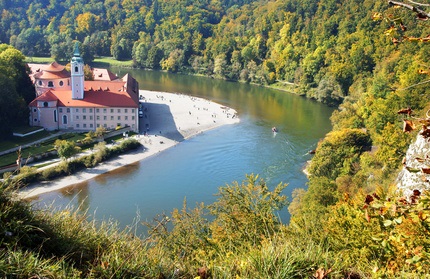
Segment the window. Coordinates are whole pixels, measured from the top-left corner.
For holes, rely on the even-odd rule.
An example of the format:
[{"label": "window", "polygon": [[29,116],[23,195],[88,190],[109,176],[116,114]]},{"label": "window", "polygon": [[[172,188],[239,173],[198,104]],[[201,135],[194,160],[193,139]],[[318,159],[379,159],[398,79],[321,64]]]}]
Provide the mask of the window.
[{"label": "window", "polygon": [[93,124],[90,124],[90,128],[93,128]]},{"label": "window", "polygon": [[75,66],[75,71],[76,73],[80,71],[79,70],[77,66]]},{"label": "window", "polygon": [[91,114],[89,118],[91,119],[89,120],[93,120],[93,116]]},{"label": "window", "polygon": [[135,120],[135,116],[132,116],[132,120]]},{"label": "window", "polygon": [[79,120],[79,115],[76,115],[76,120]]},{"label": "window", "polygon": [[125,120],[128,120],[128,116],[125,116]]},{"label": "window", "polygon": [[42,86],[42,81],[40,79],[38,82],[39,86]]},{"label": "window", "polygon": [[103,112],[106,113],[107,111],[106,107],[105,109],[104,107]]},{"label": "window", "polygon": [[97,108],[96,111],[98,113],[101,111]]},{"label": "window", "polygon": [[54,87],[53,82],[52,81],[48,81],[48,87]]},{"label": "window", "polygon": [[128,113],[128,109],[125,109],[124,112],[127,113]]},{"label": "window", "polygon": [[67,115],[64,115],[62,116],[63,124],[68,124],[68,120],[67,122],[68,118],[67,120]]},{"label": "window", "polygon": [[121,120],[121,116],[118,116],[118,120]]},{"label": "window", "polygon": [[37,119],[35,117],[34,122],[37,122]]},{"label": "window", "polygon": [[119,112],[117,113],[121,113],[121,109],[116,110]]},{"label": "window", "polygon": [[79,112],[79,109],[77,107],[76,112]]},{"label": "window", "polygon": [[101,127],[100,126],[100,124],[97,124],[97,128]]},{"label": "window", "polygon": [[37,112],[37,109],[35,108],[34,107],[33,112]]},{"label": "window", "polygon": [[97,116],[96,119],[99,120],[100,120],[100,116]]},{"label": "window", "polygon": [[86,124],[83,124],[83,128],[86,128]]},{"label": "window", "polygon": [[53,111],[54,115],[54,122],[58,122],[57,115],[57,110],[55,110]]},{"label": "window", "polygon": [[43,105],[43,107],[48,107],[48,102],[44,102]]},{"label": "window", "polygon": [[82,112],[85,113],[86,113],[86,108],[83,108]]},{"label": "window", "polygon": [[114,120],[114,116],[111,116],[111,120]]},{"label": "window", "polygon": [[106,128],[107,128],[107,124],[103,124],[103,127]]},{"label": "window", "polygon": [[61,80],[59,83],[60,86],[63,86],[64,84],[63,80],[62,82]]},{"label": "window", "polygon": [[92,107],[91,109],[90,107],[89,112],[92,113],[93,111]]},{"label": "window", "polygon": [[76,124],[76,128],[79,128],[80,126],[80,124]]},{"label": "window", "polygon": [[113,113],[114,113],[114,109],[111,109],[110,112]]},{"label": "window", "polygon": [[70,113],[70,108],[67,108],[66,111],[68,113]]},{"label": "window", "polygon": [[107,116],[105,116],[104,115],[103,120],[107,120]]},{"label": "window", "polygon": [[132,113],[134,114],[135,113],[135,109],[132,109]]},{"label": "window", "polygon": [[63,109],[61,108],[59,108],[59,113],[62,113],[63,111]]},{"label": "window", "polygon": [[83,120],[86,120],[86,115],[84,115],[83,118]]}]

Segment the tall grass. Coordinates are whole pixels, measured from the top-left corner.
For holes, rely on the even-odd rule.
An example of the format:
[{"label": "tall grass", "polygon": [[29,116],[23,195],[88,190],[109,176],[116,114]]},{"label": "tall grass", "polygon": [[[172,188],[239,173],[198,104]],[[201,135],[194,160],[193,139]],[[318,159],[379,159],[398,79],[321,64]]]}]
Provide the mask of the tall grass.
[{"label": "tall grass", "polygon": [[[320,279],[337,278],[371,278],[375,264],[359,257],[355,262],[350,260],[344,261],[346,249],[340,252],[330,246],[328,241],[318,241],[290,229],[287,225],[275,223],[270,208],[275,209],[284,198],[277,190],[270,191],[266,189],[264,181],[257,181],[256,176],[248,176],[244,183],[220,188],[219,199],[212,205],[199,205],[191,209],[187,208],[185,201],[182,210],[175,210],[171,216],[164,216],[152,224],[145,224],[149,230],[145,237],[137,237],[136,232],[141,230],[142,224],[139,219],[125,229],[121,229],[115,220],[97,221],[86,213],[82,214],[77,210],[68,208],[60,211],[52,208],[33,210],[28,203],[17,200],[11,189],[14,182],[8,178],[2,182],[0,189],[0,278],[176,278],[180,279],[195,278],[316,278]],[[242,233],[236,235],[234,241],[224,234],[234,228]],[[420,278],[405,272],[400,277]],[[258,227],[251,226],[245,220],[252,220]],[[230,217],[223,216],[225,212],[230,212]],[[322,227],[313,228],[324,231]],[[351,249],[350,253],[357,253]],[[383,278],[395,278],[388,276]]]}]

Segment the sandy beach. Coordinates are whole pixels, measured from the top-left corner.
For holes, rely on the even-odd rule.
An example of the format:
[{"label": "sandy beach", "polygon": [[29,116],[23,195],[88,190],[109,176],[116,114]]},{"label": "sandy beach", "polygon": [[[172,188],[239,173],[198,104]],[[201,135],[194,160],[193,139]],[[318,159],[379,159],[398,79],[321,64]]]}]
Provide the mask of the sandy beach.
[{"label": "sandy beach", "polygon": [[134,162],[141,161],[157,154],[189,138],[199,134],[205,131],[219,127],[223,125],[239,123],[239,119],[236,114],[235,110],[207,100],[177,93],[171,93],[140,90],[141,101],[143,114],[140,125],[142,133],[135,136],[142,144],[145,148],[126,154],[124,154],[116,158],[102,163],[96,167],[53,181],[45,182],[27,187],[19,191],[18,195],[22,198],[30,198],[48,192],[53,191],[73,185]]}]

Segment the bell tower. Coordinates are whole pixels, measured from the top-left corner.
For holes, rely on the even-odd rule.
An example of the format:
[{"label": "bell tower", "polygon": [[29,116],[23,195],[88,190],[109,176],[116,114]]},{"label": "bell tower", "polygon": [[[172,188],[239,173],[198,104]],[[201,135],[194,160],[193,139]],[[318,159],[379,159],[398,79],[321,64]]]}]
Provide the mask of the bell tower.
[{"label": "bell tower", "polygon": [[80,55],[78,42],[76,42],[75,45],[74,54],[72,59],[71,60],[71,75],[72,95],[72,99],[84,99],[84,62]]}]

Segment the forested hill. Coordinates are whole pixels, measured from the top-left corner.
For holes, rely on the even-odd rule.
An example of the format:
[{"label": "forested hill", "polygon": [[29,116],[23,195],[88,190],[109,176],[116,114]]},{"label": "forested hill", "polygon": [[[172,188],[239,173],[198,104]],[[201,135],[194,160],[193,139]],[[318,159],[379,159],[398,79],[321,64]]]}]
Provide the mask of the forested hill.
[{"label": "forested hill", "polygon": [[1,2],[0,42],[10,44],[29,56],[51,56],[57,60],[67,60],[72,50],[73,40],[81,41],[84,60],[88,63],[96,56],[112,56],[119,60],[133,59],[137,67],[194,73],[260,84],[278,84],[290,90],[329,104],[338,105],[348,93],[350,86],[373,74],[375,66],[394,51],[395,47],[383,33],[389,24],[372,21],[373,12],[385,12],[389,7],[385,0],[378,1],[338,0],[281,0],[277,1],[253,0],[201,0],[197,1],[183,0],[79,0],[75,1],[41,0],[9,0]]},{"label": "forested hill", "polygon": [[[250,175],[244,183],[220,188],[219,199],[212,205],[174,211],[171,218],[165,218],[149,229],[150,236],[142,242],[127,233],[120,237],[109,227],[103,224],[99,232],[82,217],[66,212],[50,215],[35,215],[20,204],[16,205],[3,193],[4,187],[0,185],[0,274],[26,278],[44,277],[55,278],[195,278],[197,269],[201,278],[427,278],[430,267],[430,199],[427,191],[413,191],[413,196],[404,198],[396,189],[396,177],[400,169],[418,174],[424,187],[430,182],[430,157],[428,149],[422,148],[409,157],[427,167],[417,168],[402,160],[411,141],[417,137],[428,143],[430,132],[428,77],[430,73],[428,60],[430,35],[429,14],[422,10],[429,8],[414,1],[403,3],[390,0],[280,0],[276,1],[166,0],[65,0],[10,0],[1,2],[0,42],[11,44],[27,55],[51,56],[58,60],[69,60],[74,40],[79,40],[87,63],[95,56],[113,55],[117,59],[133,59],[138,67],[187,72],[274,86],[280,86],[325,103],[339,106],[332,116],[333,131],[320,141],[308,168],[309,182],[306,189],[295,189],[289,208],[291,218],[289,224],[279,224],[274,212],[286,204],[281,184],[271,193],[263,182]],[[4,104],[15,97],[25,107],[27,85],[16,78],[24,77],[24,56],[10,46],[0,44],[0,83],[13,90],[0,90]],[[172,231],[163,226],[171,221]],[[1,184],[7,186],[11,181],[7,179]]]}]

